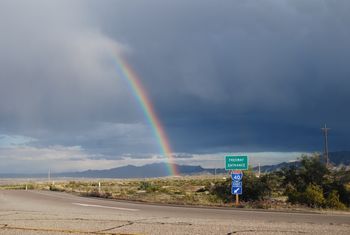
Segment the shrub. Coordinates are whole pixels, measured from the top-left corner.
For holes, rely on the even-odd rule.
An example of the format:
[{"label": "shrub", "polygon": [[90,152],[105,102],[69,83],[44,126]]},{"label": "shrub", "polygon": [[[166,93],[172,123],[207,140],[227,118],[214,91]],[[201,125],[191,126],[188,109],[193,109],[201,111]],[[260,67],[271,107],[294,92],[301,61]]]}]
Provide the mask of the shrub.
[{"label": "shrub", "polygon": [[304,197],[303,198],[305,203],[309,206],[316,207],[320,207],[324,206],[325,202],[325,199],[323,195],[323,190],[320,186],[313,184],[309,184],[304,193],[303,194]]},{"label": "shrub", "polygon": [[232,202],[233,198],[232,194],[231,193],[231,180],[229,179],[224,180],[226,181],[222,181],[217,183],[213,186],[210,189],[211,194],[215,195],[225,203]]},{"label": "shrub", "polygon": [[285,195],[288,197],[288,201],[292,203],[293,204],[299,203],[303,201],[302,198],[303,198],[302,193],[298,192],[291,184],[288,184],[285,191]]},{"label": "shrub", "polygon": [[320,155],[316,154],[311,157],[306,156],[302,156],[301,161],[301,167],[299,171],[299,173],[301,177],[307,186],[308,188],[309,184],[319,185],[322,185],[324,182],[326,176],[330,174],[330,172],[327,168],[325,164],[321,161]]},{"label": "shrub", "polygon": [[54,185],[50,185],[49,188],[50,191],[63,191],[65,190],[61,187]]},{"label": "shrub", "polygon": [[242,184],[243,186],[243,193],[241,196],[242,199],[246,201],[255,200],[262,200],[266,195],[270,194],[268,185],[261,180],[265,178],[264,177],[260,178],[257,177],[253,174],[249,174],[249,173],[244,175]]},{"label": "shrub", "polygon": [[350,206],[350,192],[346,187],[346,185],[341,183],[337,181],[334,181],[330,186],[328,190],[329,192],[336,191],[338,193],[340,202],[346,205]]},{"label": "shrub", "polygon": [[34,184],[28,184],[26,185],[28,190],[31,190],[35,188]]},{"label": "shrub", "polygon": [[308,206],[319,207],[325,206],[333,208],[340,208],[350,205],[350,192],[346,187],[346,182],[348,182],[350,178],[350,172],[346,171],[346,169],[334,170],[329,170],[317,154],[310,157],[306,156],[302,156],[300,163],[289,167],[283,169],[277,173],[282,179],[282,184],[285,188],[284,194],[288,196],[288,201],[294,203],[302,203],[308,205]]},{"label": "shrub", "polygon": [[341,209],[345,209],[346,207],[339,199],[339,195],[337,191],[335,190],[333,190],[328,196],[326,201],[326,205],[328,208]]},{"label": "shrub", "polygon": [[101,194],[98,189],[92,189],[92,190],[85,193],[86,196],[95,197],[101,197]]},{"label": "shrub", "polygon": [[[259,178],[250,172],[245,172],[242,183],[243,187],[243,193],[240,197],[243,201],[262,200],[266,196],[271,195],[270,187],[266,184],[270,181],[263,177]],[[226,181],[222,181],[217,183],[212,187],[210,188],[210,192],[219,198],[225,203],[234,201],[234,197],[231,193],[231,179],[227,179]]]},{"label": "shrub", "polygon": [[138,189],[141,190],[145,190],[147,192],[154,192],[159,191],[160,188],[159,185],[152,184],[151,182],[143,181],[141,181],[139,186]]}]

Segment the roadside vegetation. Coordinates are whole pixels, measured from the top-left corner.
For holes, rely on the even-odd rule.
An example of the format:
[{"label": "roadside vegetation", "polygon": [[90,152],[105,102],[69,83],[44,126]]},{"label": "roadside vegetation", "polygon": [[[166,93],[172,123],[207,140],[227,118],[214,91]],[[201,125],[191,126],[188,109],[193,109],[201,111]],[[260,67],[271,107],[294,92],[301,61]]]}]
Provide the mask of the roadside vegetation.
[{"label": "roadside vegetation", "polygon": [[[245,171],[243,179],[243,193],[240,197],[240,207],[250,208],[281,209],[304,209],[308,208],[329,209],[348,210],[350,206],[350,171],[344,168],[336,170],[330,170],[323,164],[318,155],[301,156],[301,164],[289,167],[276,172],[263,174],[259,177],[251,170]],[[72,193],[84,196],[157,203],[210,206],[234,206],[235,197],[231,193],[231,180],[228,175],[212,176],[202,176],[174,177],[150,179],[114,180],[88,181],[84,180],[76,181],[64,181],[47,184],[47,182],[37,183],[28,183],[13,185],[1,185],[0,189],[32,189],[58,191]]]},{"label": "roadside vegetation", "polygon": [[276,173],[281,180],[281,185],[284,189],[284,193],[288,198],[291,203],[298,203],[306,205],[310,207],[344,209],[350,206],[350,171],[343,168],[339,170],[329,170],[322,162],[319,156],[315,155],[311,157],[303,156],[301,159],[301,168],[293,167],[288,168]]},{"label": "roadside vegetation", "polygon": [[[272,208],[274,204],[282,205],[278,201],[284,197],[286,202],[293,206],[305,206],[313,208],[346,209],[350,207],[350,170],[343,168],[336,170],[331,170],[327,168],[317,154],[310,156],[302,156],[300,160],[301,166],[294,165],[276,172],[265,174],[258,178],[252,171],[245,172],[243,179],[243,194],[241,198],[247,202],[251,202],[254,206]],[[231,195],[230,180],[225,181],[215,185],[214,193],[225,202],[233,200],[233,196]]]}]

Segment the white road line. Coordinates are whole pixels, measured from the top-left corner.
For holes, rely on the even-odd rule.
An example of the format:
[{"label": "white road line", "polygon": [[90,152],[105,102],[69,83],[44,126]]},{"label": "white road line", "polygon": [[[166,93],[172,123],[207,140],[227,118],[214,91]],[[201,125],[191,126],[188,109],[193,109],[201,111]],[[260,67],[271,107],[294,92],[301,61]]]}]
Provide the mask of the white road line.
[{"label": "white road line", "polygon": [[117,210],[132,211],[139,211],[139,209],[122,208],[120,207],[114,207],[99,205],[90,204],[76,203],[72,203],[72,204],[85,207],[92,207],[101,208],[112,209]]}]

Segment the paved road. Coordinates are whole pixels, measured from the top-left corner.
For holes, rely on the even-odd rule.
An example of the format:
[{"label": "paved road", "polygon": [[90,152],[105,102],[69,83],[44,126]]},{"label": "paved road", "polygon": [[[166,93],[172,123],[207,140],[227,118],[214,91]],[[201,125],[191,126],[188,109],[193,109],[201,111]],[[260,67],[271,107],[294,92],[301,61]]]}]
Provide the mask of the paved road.
[{"label": "paved road", "polygon": [[41,191],[0,191],[0,234],[134,234],[297,234],[301,233],[310,234],[350,234],[350,214],[289,213],[241,210],[235,209],[212,209],[179,207],[148,205],[89,198],[84,198],[64,193]]}]

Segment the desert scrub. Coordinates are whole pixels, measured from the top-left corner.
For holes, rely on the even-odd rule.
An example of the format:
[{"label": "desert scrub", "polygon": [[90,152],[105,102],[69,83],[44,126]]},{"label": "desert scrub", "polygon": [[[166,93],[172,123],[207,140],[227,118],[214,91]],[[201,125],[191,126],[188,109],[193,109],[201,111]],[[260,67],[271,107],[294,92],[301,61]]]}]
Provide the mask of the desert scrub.
[{"label": "desert scrub", "polygon": [[328,196],[325,203],[327,208],[331,208],[343,210],[344,209],[346,209],[345,203],[344,205],[339,199],[339,195],[337,191],[335,190],[333,190]]},{"label": "desert scrub", "polygon": [[138,189],[140,190],[144,190],[149,193],[150,192],[154,192],[159,191],[160,187],[160,186],[154,183],[146,181],[141,181],[139,186]]},{"label": "desert scrub", "polygon": [[59,185],[50,185],[49,188],[50,191],[59,191],[60,192],[65,191],[65,188]]},{"label": "desert scrub", "polygon": [[25,184],[20,184],[22,185],[4,185],[0,186],[0,189],[7,190],[21,190],[25,189],[26,185],[25,187]]}]

